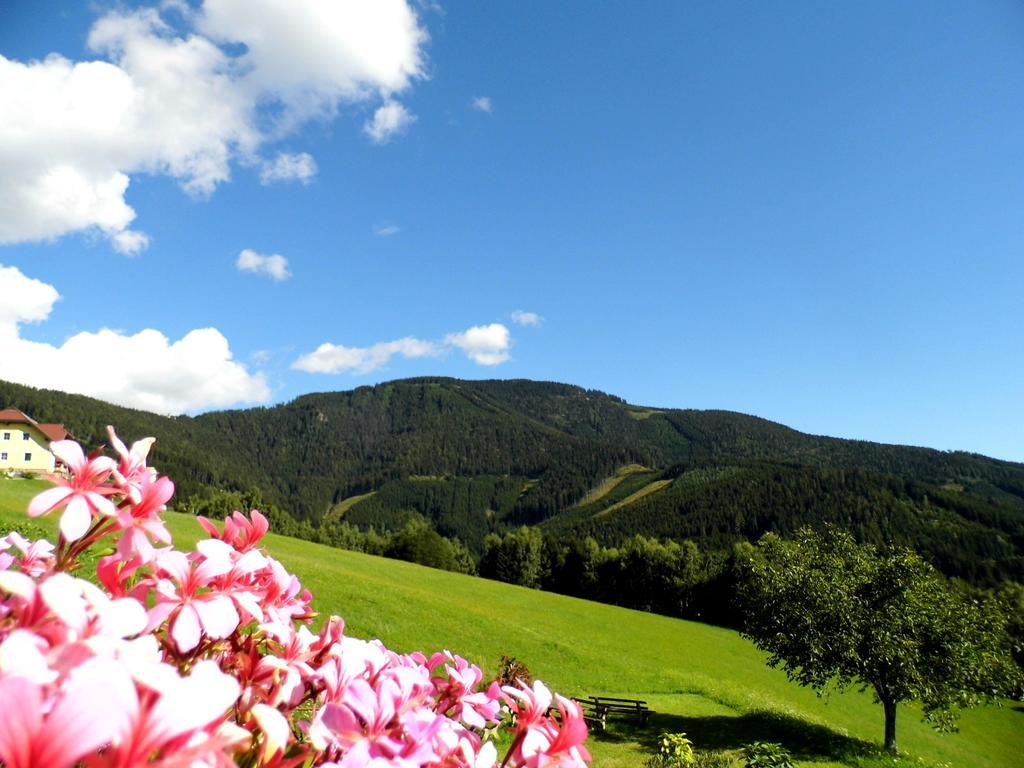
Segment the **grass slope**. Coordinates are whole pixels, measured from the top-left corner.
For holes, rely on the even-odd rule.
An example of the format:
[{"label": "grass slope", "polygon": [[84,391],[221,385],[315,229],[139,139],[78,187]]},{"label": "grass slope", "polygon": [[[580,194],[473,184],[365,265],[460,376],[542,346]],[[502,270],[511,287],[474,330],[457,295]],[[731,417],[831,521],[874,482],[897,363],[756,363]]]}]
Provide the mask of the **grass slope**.
[{"label": "grass slope", "polygon": [[342,519],[347,511],[360,502],[375,495],[377,491],[371,491],[366,493],[352,496],[345,499],[333,506],[329,512],[325,515],[325,519]]},{"label": "grass slope", "polygon": [[[735,749],[758,738],[783,742],[806,766],[891,765],[893,761],[868,755],[882,735],[882,712],[868,695],[850,691],[823,699],[787,681],[782,673],[766,668],[762,653],[731,631],[353,553],[271,535],[267,546],[313,590],[319,611],[343,615],[350,635],[379,638],[396,650],[451,648],[492,672],[502,653],[517,656],[555,689],[566,693],[619,695],[646,699],[657,713],[646,730],[622,722],[590,739],[596,768],[622,768],[641,765],[660,731],[686,731],[700,749]],[[936,734],[921,723],[914,707],[901,707],[898,735],[902,750],[930,764],[985,768],[1017,766],[1024,751],[1024,712],[1018,704],[966,712],[958,735]],[[39,481],[0,480],[0,528],[24,526],[23,512],[31,496],[47,485]],[[172,513],[166,516],[179,547],[191,544],[201,532],[194,518]],[[32,523],[52,531],[57,520],[45,518]]]},{"label": "grass slope", "polygon": [[673,479],[665,479],[652,482],[620,501],[608,507],[595,515],[595,517],[605,517],[617,510],[623,508],[644,498],[658,491],[672,483]]}]

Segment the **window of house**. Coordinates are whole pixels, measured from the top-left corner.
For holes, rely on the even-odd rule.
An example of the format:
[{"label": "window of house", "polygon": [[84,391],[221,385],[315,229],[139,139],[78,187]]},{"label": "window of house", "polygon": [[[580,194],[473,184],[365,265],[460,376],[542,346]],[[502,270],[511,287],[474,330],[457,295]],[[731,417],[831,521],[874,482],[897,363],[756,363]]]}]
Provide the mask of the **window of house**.
[{"label": "window of house", "polygon": [[8,455],[6,452],[2,452],[1,454],[0,452],[0,460],[6,461],[8,459]]},{"label": "window of house", "polygon": [[4,432],[3,435],[3,440],[8,441],[6,440],[10,440],[10,432]]},{"label": "window of house", "polygon": [[32,453],[25,453],[24,456],[24,460],[27,461],[31,461],[32,457]]},{"label": "window of house", "polygon": [[28,432],[23,432],[22,434],[22,438],[26,441],[30,439],[30,436]]}]

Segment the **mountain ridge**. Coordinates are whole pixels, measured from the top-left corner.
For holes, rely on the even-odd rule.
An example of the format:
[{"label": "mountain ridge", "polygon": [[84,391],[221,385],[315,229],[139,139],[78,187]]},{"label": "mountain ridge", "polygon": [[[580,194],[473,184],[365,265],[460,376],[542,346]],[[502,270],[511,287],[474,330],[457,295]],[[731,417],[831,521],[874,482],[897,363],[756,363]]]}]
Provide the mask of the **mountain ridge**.
[{"label": "mountain ridge", "polygon": [[[0,404],[20,408],[36,418],[62,422],[90,448],[106,441],[105,424],[114,424],[124,439],[155,435],[154,463],[176,480],[180,498],[203,497],[213,488],[258,489],[273,503],[316,525],[343,501],[368,493],[345,509],[345,521],[365,527],[395,528],[412,513],[428,518],[440,532],[478,549],[485,535],[522,524],[541,525],[554,536],[593,536],[609,547],[636,533],[667,538],[693,538],[715,548],[772,530],[786,534],[801,524],[840,523],[866,540],[907,542],[944,563],[946,572],[985,582],[1024,573],[1024,464],[972,453],[806,434],[765,418],[725,410],[669,409],[631,404],[616,396],[570,384],[527,380],[468,380],[419,376],[334,392],[309,393],[279,405],[166,418],[80,396],[0,382]],[[652,469],[659,485],[602,515],[584,516],[576,504],[620,469],[634,463]]]}]

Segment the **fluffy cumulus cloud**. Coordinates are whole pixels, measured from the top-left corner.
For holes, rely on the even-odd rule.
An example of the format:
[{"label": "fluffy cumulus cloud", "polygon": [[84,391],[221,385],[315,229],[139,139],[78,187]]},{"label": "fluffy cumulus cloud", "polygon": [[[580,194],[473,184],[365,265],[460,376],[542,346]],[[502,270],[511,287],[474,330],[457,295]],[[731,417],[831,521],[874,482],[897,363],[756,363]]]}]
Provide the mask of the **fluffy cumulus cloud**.
[{"label": "fluffy cumulus cloud", "polygon": [[472,109],[489,114],[492,112],[492,101],[490,97],[486,96],[480,96],[473,99],[471,103]]},{"label": "fluffy cumulus cloud", "polygon": [[306,185],[316,174],[318,169],[314,159],[309,153],[301,153],[293,154],[280,152],[272,161],[266,161],[261,164],[260,179],[262,184],[267,185],[277,182],[288,182],[297,181]]},{"label": "fluffy cumulus cloud", "polygon": [[145,329],[130,335],[109,329],[75,334],[59,346],[22,339],[19,327],[25,323],[46,321],[60,295],[54,287],[29,277],[14,267],[0,267],[0,295],[6,297],[0,315],[0,379],[87,395],[118,404],[168,414],[248,402],[268,401],[270,393],[263,375],[253,374],[233,359],[227,339],[214,328],[196,329],[174,342],[157,330]]},{"label": "fluffy cumulus cloud", "polygon": [[249,249],[243,249],[236,260],[236,268],[241,271],[246,271],[268,276],[277,282],[291,278],[287,260],[284,256],[278,254],[264,255]]},{"label": "fluffy cumulus cloud", "polygon": [[459,333],[449,334],[446,338],[446,343],[460,349],[472,360],[478,364],[489,366],[501,364],[509,359],[512,340],[509,329],[501,323],[493,323],[488,325],[476,326]]},{"label": "fluffy cumulus cloud", "polygon": [[241,43],[247,48],[237,62],[246,70],[246,81],[262,93],[275,95],[288,107],[289,115],[304,118],[312,114],[332,111],[341,103],[365,100],[381,93],[390,95],[405,90],[413,80],[424,76],[423,47],[428,37],[408,2],[401,0],[204,0],[197,24],[200,31],[220,43]]},{"label": "fluffy cumulus cloud", "polygon": [[0,296],[4,297],[0,305],[0,333],[9,332],[21,323],[41,322],[48,317],[54,304],[60,297],[56,289],[52,286],[39,280],[25,276],[18,268],[0,266]]},{"label": "fluffy cumulus cloud", "polygon": [[27,62],[0,58],[0,244],[49,240],[72,232],[95,231],[107,236],[115,248],[130,255],[147,247],[147,235],[134,227],[135,213],[127,199],[131,177],[142,172],[171,176],[190,194],[205,197],[230,178],[235,160],[259,166],[264,181],[308,180],[316,170],[310,155],[285,153],[269,161],[260,158],[263,149],[311,118],[331,118],[343,104],[381,103],[367,132],[374,141],[386,141],[413,120],[395,97],[424,75],[423,48],[428,38],[407,0],[205,0],[198,8],[166,3],[178,13],[164,13],[152,8],[108,12],[97,20],[86,38],[93,60],[73,61],[58,55]]},{"label": "fluffy cumulus cloud", "polygon": [[516,309],[511,314],[512,321],[518,325],[526,327],[539,327],[543,322],[543,318],[537,313],[520,310]]},{"label": "fluffy cumulus cloud", "polygon": [[403,105],[395,101],[388,101],[375,111],[373,117],[364,124],[364,131],[374,143],[379,145],[387,143],[394,137],[405,131],[416,119]]},{"label": "fluffy cumulus cloud", "polygon": [[412,337],[386,342],[380,342],[368,347],[351,347],[329,343],[322,344],[313,352],[299,357],[292,365],[292,369],[315,373],[346,373],[365,374],[381,368],[397,356],[408,358],[441,357],[454,348],[461,350],[475,363],[490,366],[502,363],[509,359],[512,340],[508,327],[496,323],[490,325],[473,327],[461,332],[448,334],[441,342],[426,341]]}]

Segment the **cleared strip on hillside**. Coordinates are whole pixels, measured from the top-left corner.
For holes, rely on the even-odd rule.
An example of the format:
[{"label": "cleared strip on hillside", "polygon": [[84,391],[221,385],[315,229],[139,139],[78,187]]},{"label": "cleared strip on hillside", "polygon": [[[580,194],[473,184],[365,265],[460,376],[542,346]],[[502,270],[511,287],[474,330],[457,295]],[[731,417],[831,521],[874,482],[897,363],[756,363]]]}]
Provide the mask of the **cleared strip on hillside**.
[{"label": "cleared strip on hillside", "polygon": [[369,498],[375,495],[378,491],[371,491],[367,493],[348,497],[332,507],[324,518],[326,519],[341,519],[354,506],[360,502]]},{"label": "cleared strip on hillside", "polygon": [[642,498],[661,490],[673,482],[672,478],[654,481],[618,502],[601,511],[594,515],[595,519],[607,516],[616,510],[622,508],[631,504]]},{"label": "cleared strip on hillside", "polygon": [[638,421],[646,419],[653,415],[665,413],[665,410],[650,408],[629,408],[628,413],[631,418]]},{"label": "cleared strip on hillside", "polygon": [[614,475],[605,479],[598,485],[593,488],[571,508],[580,507],[595,503],[608,495],[627,477],[634,474],[651,471],[646,467],[639,464],[630,464],[617,469]]}]

